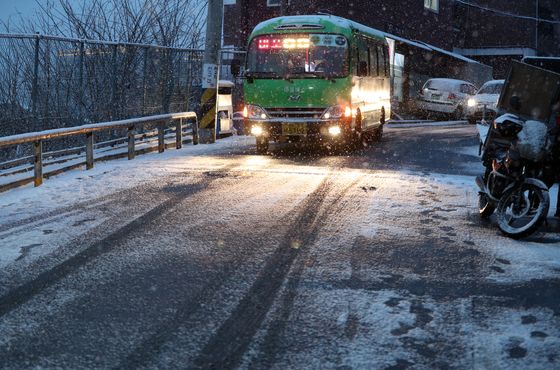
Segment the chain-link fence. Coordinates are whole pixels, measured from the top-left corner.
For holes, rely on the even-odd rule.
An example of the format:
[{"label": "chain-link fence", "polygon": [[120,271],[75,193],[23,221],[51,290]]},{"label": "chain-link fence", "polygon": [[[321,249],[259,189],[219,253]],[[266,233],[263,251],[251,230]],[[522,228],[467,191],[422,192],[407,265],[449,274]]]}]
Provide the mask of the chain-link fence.
[{"label": "chain-link fence", "polygon": [[[0,34],[0,136],[16,134],[155,114],[196,110],[199,102],[203,51],[145,45],[82,40],[38,35],[24,35]],[[18,148],[15,152],[0,152],[0,161],[25,155],[26,148]]]}]

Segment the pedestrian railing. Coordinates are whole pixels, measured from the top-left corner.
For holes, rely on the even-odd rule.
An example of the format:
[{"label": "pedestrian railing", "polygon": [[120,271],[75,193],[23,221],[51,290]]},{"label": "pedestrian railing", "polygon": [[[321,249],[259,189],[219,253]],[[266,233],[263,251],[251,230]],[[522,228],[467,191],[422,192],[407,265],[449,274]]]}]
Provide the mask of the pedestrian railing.
[{"label": "pedestrian railing", "polygon": [[94,151],[95,133],[110,130],[127,129],[128,159],[133,160],[136,154],[135,145],[135,135],[139,126],[152,124],[157,126],[157,149],[161,154],[165,149],[165,129],[169,126],[175,124],[175,148],[180,149],[183,143],[183,125],[185,120],[193,120],[192,129],[193,144],[198,144],[198,120],[195,112],[183,112],[135,118],[109,122],[105,122],[65,128],[0,137],[0,148],[29,143],[33,144],[33,156],[34,176],[32,180],[36,186],[40,186],[43,181],[43,141],[73,136],[85,135],[85,165],[87,170],[92,169],[94,165]]}]

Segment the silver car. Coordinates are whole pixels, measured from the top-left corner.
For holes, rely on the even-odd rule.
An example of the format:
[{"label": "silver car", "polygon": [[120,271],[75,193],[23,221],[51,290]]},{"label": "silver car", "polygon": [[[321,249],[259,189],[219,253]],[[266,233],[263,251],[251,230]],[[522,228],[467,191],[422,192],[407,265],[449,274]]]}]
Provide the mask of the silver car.
[{"label": "silver car", "polygon": [[428,115],[431,113],[442,113],[450,116],[456,119],[461,119],[465,116],[467,105],[467,101],[475,95],[477,88],[471,83],[466,81],[453,79],[441,78],[435,78],[427,80],[421,91],[417,103],[417,107],[423,112]]},{"label": "silver car", "polygon": [[483,84],[483,85],[474,97],[468,100],[467,117],[469,123],[473,124],[482,119],[489,120],[493,119],[496,115],[496,108],[502,88],[504,84],[505,80],[492,80]]}]

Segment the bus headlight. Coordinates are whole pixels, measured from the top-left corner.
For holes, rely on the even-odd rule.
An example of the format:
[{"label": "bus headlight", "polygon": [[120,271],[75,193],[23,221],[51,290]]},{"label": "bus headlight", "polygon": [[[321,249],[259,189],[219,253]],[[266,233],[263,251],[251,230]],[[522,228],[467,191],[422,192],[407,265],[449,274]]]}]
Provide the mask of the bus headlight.
[{"label": "bus headlight", "polygon": [[266,111],[262,108],[256,105],[246,105],[243,110],[243,114],[245,118],[261,120],[268,119],[269,117]]},{"label": "bus headlight", "polygon": [[341,128],[338,126],[333,126],[329,127],[328,131],[331,136],[337,136],[341,134]]},{"label": "bus headlight", "polygon": [[335,105],[328,108],[324,111],[321,117],[323,119],[333,119],[348,118],[352,116],[352,110],[350,107],[346,106],[339,105]]},{"label": "bus headlight", "polygon": [[476,104],[476,100],[472,98],[468,99],[467,103],[469,107],[474,107]]}]

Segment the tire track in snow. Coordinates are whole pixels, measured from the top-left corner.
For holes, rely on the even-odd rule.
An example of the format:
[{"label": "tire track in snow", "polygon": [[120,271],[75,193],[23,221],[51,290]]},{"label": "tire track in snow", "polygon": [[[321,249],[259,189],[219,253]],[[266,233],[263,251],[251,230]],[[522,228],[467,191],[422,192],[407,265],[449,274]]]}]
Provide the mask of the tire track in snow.
[{"label": "tire track in snow", "polygon": [[57,265],[39,274],[33,279],[9,291],[0,298],[0,317],[5,315],[31,299],[33,297],[83,266],[92,260],[112,250],[137,231],[148,227],[164,214],[168,213],[180,205],[182,200],[199,192],[206,190],[211,182],[219,178],[211,175],[194,184],[182,185],[173,185],[168,191],[174,193],[170,198],[101,239],[95,242],[88,247]]},{"label": "tire track in snow", "polygon": [[[144,341],[158,333],[163,339],[155,338],[147,341],[157,345],[142,352],[146,359],[158,358],[159,346],[176,337],[165,337],[165,333],[177,334],[176,329],[183,323],[177,313],[188,311],[201,313],[207,308],[209,299],[214,299],[216,291],[208,291],[207,282],[214,280],[217,286],[227,284],[245,259],[246,251],[263,251],[262,244],[238,230],[229,241],[220,230],[224,225],[213,226],[212,233],[215,238],[216,255],[208,247],[212,242],[200,248],[201,236],[206,240],[208,222],[192,222],[192,220],[217,220],[216,215],[224,215],[226,221],[256,200],[246,194],[248,187],[262,186],[262,177],[240,176],[234,171],[223,177],[224,172],[214,171],[205,175],[218,179],[205,191],[189,197],[172,211],[158,218],[153,227],[136,231],[132,237],[48,289],[0,321],[0,331],[10,334],[8,340],[0,339],[0,353],[5,349],[5,363],[21,364],[21,353],[34,354],[33,363],[40,368],[59,361],[57,348],[70,337],[72,346],[84,347],[76,358],[64,359],[72,368],[114,368]],[[305,194],[314,190],[323,178],[309,180],[312,185],[293,203],[287,202],[287,210],[292,209],[305,199]],[[127,312],[127,317],[133,317],[133,323],[124,325],[119,315],[113,316],[115,311],[121,312],[120,306]],[[22,324],[35,329],[18,333],[9,329]],[[165,235],[173,235],[177,224],[186,225],[175,238],[165,239]],[[44,307],[48,309],[48,316],[29,314],[30,310],[36,312]],[[176,257],[164,263],[166,254],[181,251]],[[40,340],[32,341],[34,330],[44,333]],[[275,248],[271,236],[262,238],[270,245],[269,252]],[[84,323],[75,325],[75,314],[83,315]],[[279,177],[267,178],[266,186],[273,186]],[[285,217],[283,213],[270,218],[277,222]],[[98,339],[108,335],[112,344],[105,347],[106,340]],[[237,205],[234,211],[222,209],[233,203]],[[100,316],[103,324],[91,324],[91,316],[96,321]],[[268,218],[264,215],[254,221],[267,223]],[[145,261],[157,258],[154,262],[140,263],[138,252]],[[231,197],[218,204],[213,199],[221,199],[225,196]],[[248,212],[245,217],[255,219],[255,212]],[[137,368],[141,365],[125,364],[124,368]],[[64,297],[72,294],[72,300],[65,304]],[[205,342],[201,342],[193,351],[194,355]],[[85,334],[86,338],[82,339],[82,333],[94,332],[96,336]],[[214,320],[219,325],[224,314]],[[30,325],[23,321],[25,316],[29,317]],[[267,210],[266,204],[255,209]],[[198,244],[196,248],[188,248],[191,243]],[[206,229],[203,233],[196,233],[196,229]],[[151,244],[144,249],[143,240]],[[300,182],[295,176],[291,184]],[[259,204],[265,196],[257,197]],[[115,331],[122,333],[115,339]],[[158,366],[148,363],[145,367]],[[155,228],[159,234],[151,234]],[[226,274],[221,272],[230,267]],[[229,235],[229,230],[221,231]],[[184,346],[185,351],[192,347]],[[175,295],[167,294],[171,290]],[[182,351],[175,353],[184,355]]]},{"label": "tire track in snow", "polygon": [[[329,175],[299,208],[299,212],[276,250],[268,260],[248,292],[240,301],[233,313],[227,318],[210,339],[200,353],[194,364],[193,368],[213,368],[230,369],[238,366],[257,331],[261,326],[286,278],[294,267],[294,262],[298,260],[295,269],[294,276],[289,282],[287,300],[292,302],[295,297],[295,290],[303,269],[304,258],[309,247],[313,242],[322,223],[322,215],[326,214],[355,183],[351,184],[345,189],[324,208],[324,203],[336,179],[334,175]],[[285,305],[288,312],[291,305]]]},{"label": "tire track in snow", "polygon": [[[33,279],[43,272],[52,268],[79,252],[82,248],[103,238],[107,235],[122,227],[131,220],[149,211],[160,202],[166,201],[173,193],[173,187],[176,183],[173,178],[165,178],[156,182],[152,182],[95,198],[67,207],[60,207],[48,212],[42,212],[29,218],[23,219],[24,223],[20,226],[15,226],[4,233],[0,232],[0,244],[4,240],[8,248],[14,248],[9,243],[21,244],[16,239],[25,240],[30,237],[40,243],[41,247],[37,249],[36,254],[28,259],[10,261],[0,272],[0,298],[11,290]],[[93,221],[93,225],[88,222],[87,227],[80,227],[79,223],[88,220]],[[187,183],[192,184],[200,180],[198,176]]]},{"label": "tire track in snow", "polygon": [[[187,301],[183,301],[174,316],[159,326],[155,332],[140,342],[133,351],[114,368],[119,369],[133,369],[143,367],[150,367],[152,362],[157,359],[166,344],[173,341],[175,335],[179,332],[182,323],[188,322],[192,316],[205,309],[206,304],[213,300],[216,294],[228,281],[239,266],[256,257],[262,252],[262,245],[250,241],[250,247],[243,249],[243,253],[235,254],[231,260],[223,265],[221,269],[201,286],[197,290]],[[285,225],[281,220],[289,220],[288,226],[282,226],[282,229],[292,230],[295,226],[291,225],[294,219],[301,220],[299,216],[309,204],[310,197],[317,193],[326,192],[325,177],[318,184],[310,195],[304,197],[289,211],[275,221]],[[236,243],[242,245],[248,242],[245,236],[241,234],[244,238]],[[255,235],[255,240],[262,240],[264,235]],[[271,234],[267,229],[266,235]],[[260,173],[260,171],[246,171]],[[323,177],[328,174],[324,172]]]},{"label": "tire track in snow", "polygon": [[125,204],[135,199],[135,195],[142,192],[152,185],[156,187],[161,183],[161,179],[151,183],[147,183],[101,196],[96,198],[76,203],[71,205],[58,208],[11,222],[0,225],[0,235],[7,236],[16,231],[24,227],[31,225],[35,227],[48,223],[52,223],[70,215],[92,209],[115,202]]},{"label": "tire track in snow", "polygon": [[[261,352],[257,358],[250,364],[249,368],[267,368],[276,363],[278,352],[278,342],[284,331],[289,320],[297,295],[297,293],[304,270],[307,257],[309,253],[309,248],[305,248],[297,258],[287,280],[285,290],[282,294],[279,311],[276,318],[274,318],[268,328],[261,347]],[[321,220],[327,219],[323,216],[337,214],[353,201],[346,198],[349,191],[357,185],[363,179],[357,178],[344,188],[324,209],[318,217]],[[317,223],[314,232],[314,240],[320,225],[320,223]]]}]

